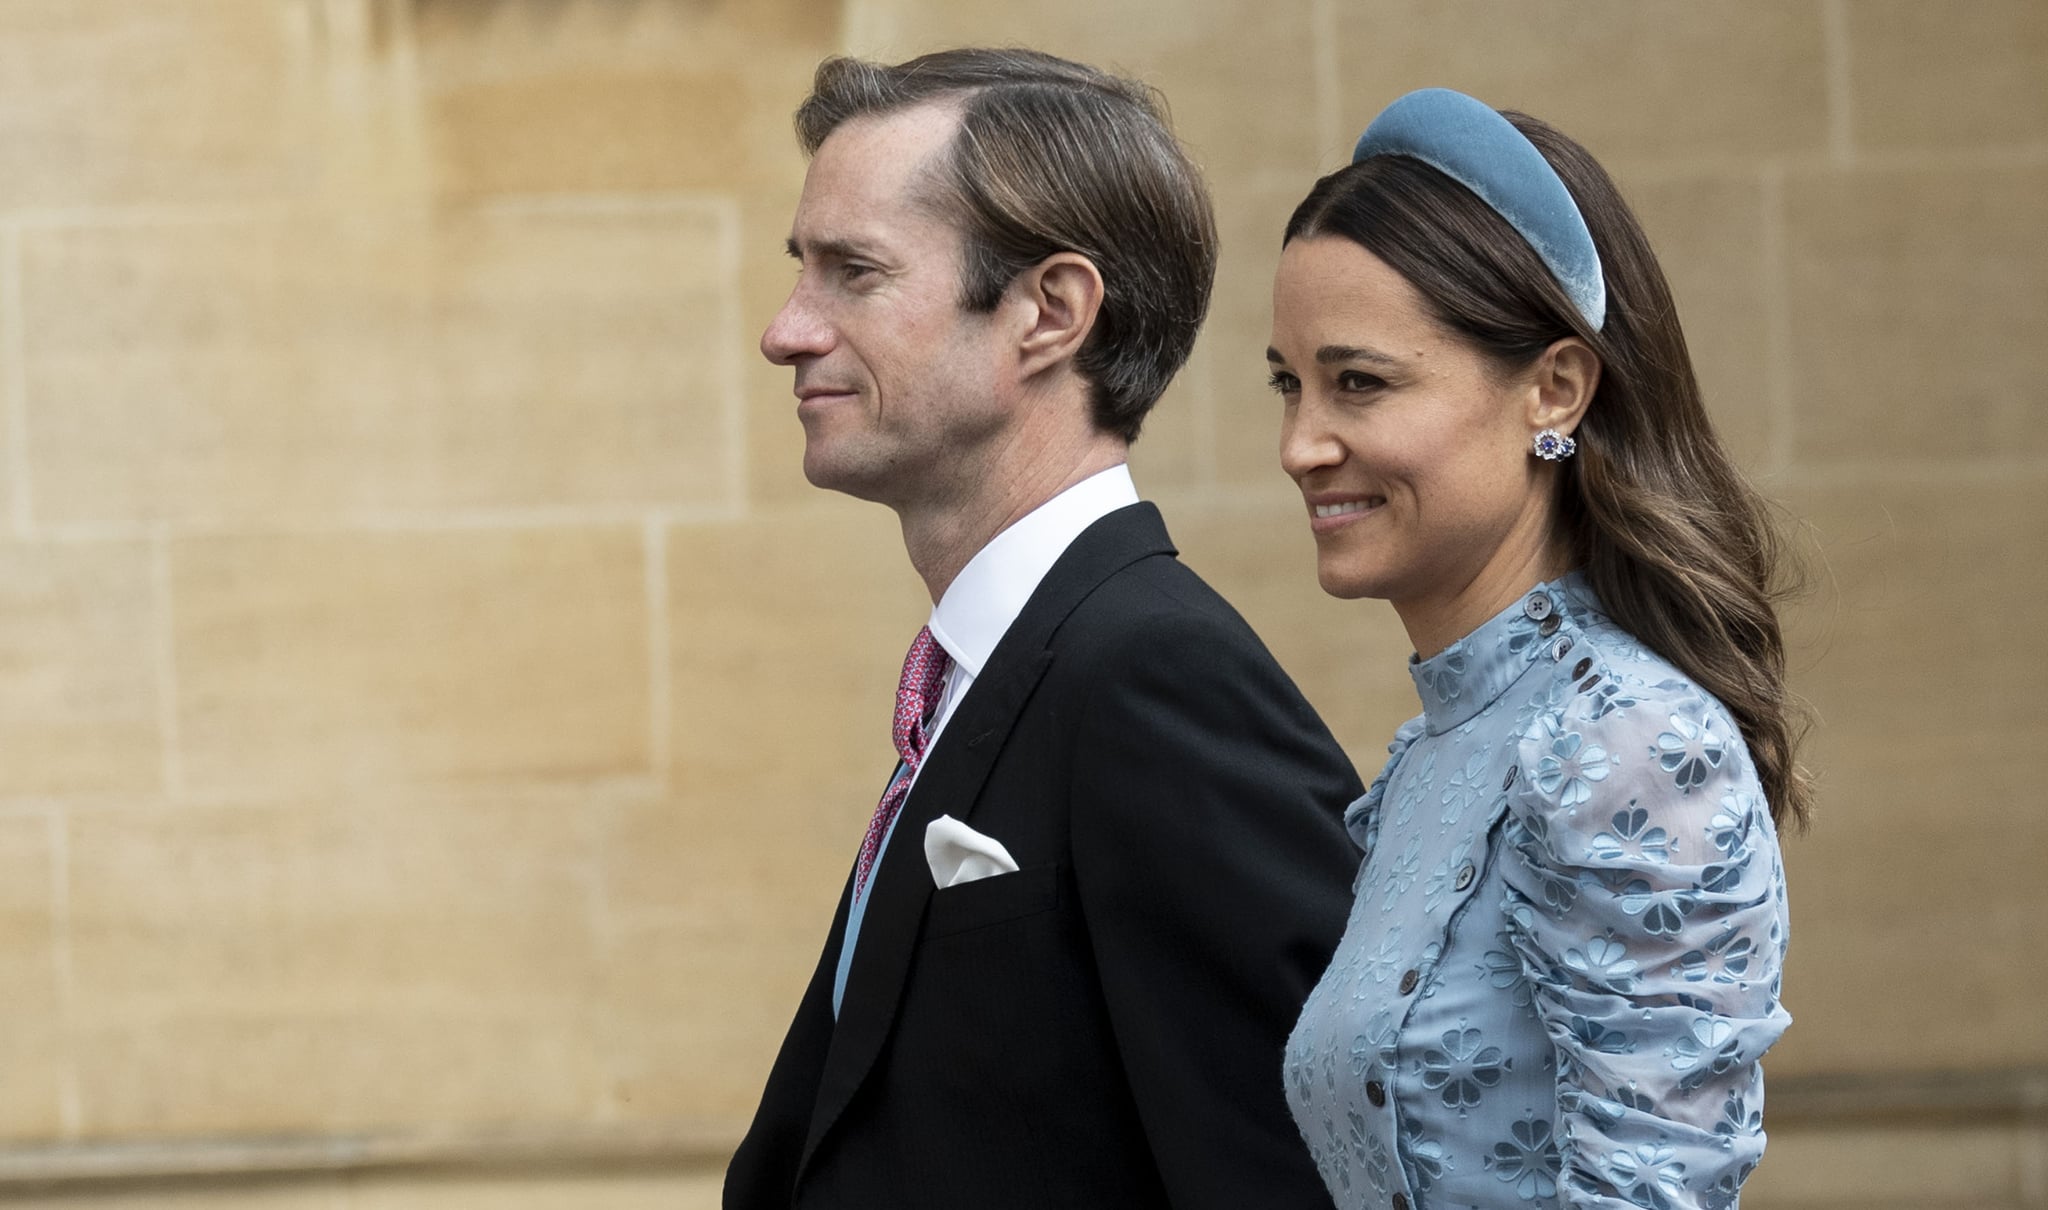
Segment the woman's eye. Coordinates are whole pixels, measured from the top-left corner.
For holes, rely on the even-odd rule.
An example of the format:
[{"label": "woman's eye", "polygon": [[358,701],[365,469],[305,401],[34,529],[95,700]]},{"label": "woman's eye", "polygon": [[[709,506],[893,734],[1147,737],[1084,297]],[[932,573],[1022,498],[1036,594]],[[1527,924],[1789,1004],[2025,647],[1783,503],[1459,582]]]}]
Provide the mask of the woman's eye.
[{"label": "woman's eye", "polygon": [[1368,391],[1384,386],[1384,381],[1372,375],[1354,371],[1347,371],[1337,376],[1340,389],[1348,391]]},{"label": "woman's eye", "polygon": [[1269,376],[1268,385],[1273,391],[1284,396],[1299,392],[1299,381],[1291,374],[1276,372]]}]

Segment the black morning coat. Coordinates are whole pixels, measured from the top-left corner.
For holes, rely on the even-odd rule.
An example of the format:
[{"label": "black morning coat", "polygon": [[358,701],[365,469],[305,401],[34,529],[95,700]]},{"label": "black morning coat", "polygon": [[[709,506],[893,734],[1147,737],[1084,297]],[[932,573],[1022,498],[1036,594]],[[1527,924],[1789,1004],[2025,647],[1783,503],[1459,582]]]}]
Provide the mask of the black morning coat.
[{"label": "black morning coat", "polygon": [[[1078,537],[1043,579],[934,744],[876,873],[838,1021],[830,1000],[847,914],[846,895],[724,1186],[726,1210],[1106,1210],[1328,1207],[1328,1197],[1285,1105],[1281,1075],[1285,1040],[1344,928],[1359,855],[1341,826],[1341,812],[1363,789],[1340,747],[1245,622],[1177,558],[1156,508],[1140,503],[1105,516]],[[1019,870],[936,891],[922,847],[927,822],[947,813],[1006,845]]]}]

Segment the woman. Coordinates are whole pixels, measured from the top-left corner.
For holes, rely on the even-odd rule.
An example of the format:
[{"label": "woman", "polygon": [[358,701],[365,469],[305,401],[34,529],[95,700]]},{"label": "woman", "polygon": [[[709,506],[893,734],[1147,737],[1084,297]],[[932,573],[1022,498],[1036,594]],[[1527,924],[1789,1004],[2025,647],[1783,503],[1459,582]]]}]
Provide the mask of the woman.
[{"label": "woman", "polygon": [[1275,288],[1272,382],[1283,399],[1282,462],[1308,502],[1322,588],[1338,597],[1388,599],[1416,648],[1409,667],[1425,711],[1397,732],[1386,767],[1345,818],[1364,855],[1346,936],[1291,1035],[1284,1073],[1292,1110],[1340,1207],[1730,1207],[1762,1151],[1760,1057],[1790,1021],[1777,1001],[1787,910],[1776,825],[1803,818],[1807,799],[1771,594],[1777,555],[1759,502],[1731,467],[1707,423],[1668,290],[1640,228],[1592,157],[1549,126],[1440,89],[1398,100],[1367,131],[1352,165],[1320,180],[1289,222]]}]

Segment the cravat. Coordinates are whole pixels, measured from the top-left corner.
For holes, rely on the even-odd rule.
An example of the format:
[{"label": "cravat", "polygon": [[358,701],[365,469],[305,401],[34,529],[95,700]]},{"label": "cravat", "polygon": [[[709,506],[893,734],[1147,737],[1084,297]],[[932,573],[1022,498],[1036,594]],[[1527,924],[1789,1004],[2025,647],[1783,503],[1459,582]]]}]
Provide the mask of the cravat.
[{"label": "cravat", "polygon": [[860,849],[854,894],[859,895],[867,882],[885,836],[909,790],[910,784],[923,758],[928,740],[926,727],[938,703],[944,677],[952,662],[926,626],[920,629],[906,657],[898,687],[891,736],[902,763],[877,806]]}]

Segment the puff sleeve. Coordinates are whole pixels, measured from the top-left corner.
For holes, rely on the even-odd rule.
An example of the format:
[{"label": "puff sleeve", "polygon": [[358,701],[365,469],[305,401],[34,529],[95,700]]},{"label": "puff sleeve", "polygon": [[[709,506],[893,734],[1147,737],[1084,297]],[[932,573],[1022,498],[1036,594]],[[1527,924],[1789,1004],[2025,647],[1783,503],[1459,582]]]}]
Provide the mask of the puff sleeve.
[{"label": "puff sleeve", "polygon": [[1687,683],[1674,682],[1633,693],[1578,693],[1536,717],[1519,738],[1518,777],[1502,827],[1507,932],[1558,1060],[1556,1139],[1563,1161],[1559,1195],[1568,1207],[1727,1208],[1763,1151],[1761,1056],[1790,1023],[1777,998],[1786,929],[1783,871],[1775,832],[1745,747],[1725,708]]}]

